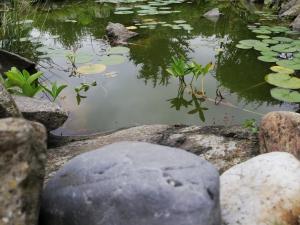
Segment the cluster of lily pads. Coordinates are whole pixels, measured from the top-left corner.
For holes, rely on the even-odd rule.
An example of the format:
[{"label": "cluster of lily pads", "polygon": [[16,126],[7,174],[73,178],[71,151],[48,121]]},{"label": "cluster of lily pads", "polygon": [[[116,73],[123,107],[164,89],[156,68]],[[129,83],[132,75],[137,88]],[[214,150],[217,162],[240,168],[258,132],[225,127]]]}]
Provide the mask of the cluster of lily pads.
[{"label": "cluster of lily pads", "polygon": [[242,49],[254,49],[260,53],[257,60],[270,63],[276,63],[277,65],[270,68],[273,72],[265,76],[266,82],[277,87],[272,89],[271,90],[271,96],[276,99],[287,102],[300,102],[300,93],[293,89],[300,89],[300,79],[296,76],[298,71],[300,71],[300,39],[291,38],[291,36],[297,36],[298,33],[290,30],[289,28],[281,26],[249,26],[253,33],[256,33],[258,39],[241,40],[235,47]]},{"label": "cluster of lily pads", "polygon": [[[112,47],[107,50],[103,56],[99,57],[89,52],[80,50],[73,52],[69,50],[63,49],[54,49],[47,46],[43,46],[36,49],[42,54],[42,57],[47,58],[61,57],[72,58],[72,62],[76,65],[77,69],[76,72],[82,75],[94,74],[98,74],[104,72],[108,66],[116,65],[124,63],[127,59],[126,55],[129,51],[129,48],[122,46]],[[96,59],[97,63],[93,63]]]},{"label": "cluster of lily pads", "polygon": [[175,30],[184,30],[189,32],[189,31],[193,30],[193,27],[190,25],[184,20],[174,20],[173,23],[168,23],[164,21],[158,21],[154,19],[145,19],[141,21],[143,22],[139,22],[134,25],[136,26],[127,27],[130,29],[135,28],[136,30],[138,26],[139,28],[144,29],[154,29],[158,27],[156,26],[169,27]]}]

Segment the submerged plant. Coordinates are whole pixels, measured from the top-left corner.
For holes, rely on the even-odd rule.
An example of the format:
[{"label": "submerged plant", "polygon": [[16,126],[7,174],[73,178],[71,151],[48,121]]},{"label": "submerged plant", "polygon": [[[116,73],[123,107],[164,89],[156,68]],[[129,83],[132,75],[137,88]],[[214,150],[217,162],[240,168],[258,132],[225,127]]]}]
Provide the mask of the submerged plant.
[{"label": "submerged plant", "polygon": [[79,105],[81,103],[81,99],[86,98],[88,97],[84,95],[83,96],[82,92],[87,92],[90,88],[92,86],[96,86],[97,84],[97,82],[95,81],[90,84],[88,83],[81,83],[80,86],[77,87],[73,90],[75,90],[77,103]]},{"label": "submerged plant", "polygon": [[249,130],[253,133],[255,134],[258,133],[258,127],[255,119],[248,119],[243,122],[243,127],[248,129]]}]

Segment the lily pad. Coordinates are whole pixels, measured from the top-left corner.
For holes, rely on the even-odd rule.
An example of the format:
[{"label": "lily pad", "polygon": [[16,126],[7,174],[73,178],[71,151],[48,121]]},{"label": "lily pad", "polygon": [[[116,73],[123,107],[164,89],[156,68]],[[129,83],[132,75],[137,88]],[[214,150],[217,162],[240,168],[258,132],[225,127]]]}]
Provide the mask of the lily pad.
[{"label": "lily pad", "polygon": [[270,69],[274,72],[288,74],[293,74],[295,71],[292,69],[280,66],[272,66]]},{"label": "lily pad", "polygon": [[113,47],[108,50],[108,54],[125,54],[129,52],[130,50],[129,48],[121,46],[117,46],[119,47]]},{"label": "lily pad", "polygon": [[270,36],[266,35],[259,35],[255,37],[258,37],[256,38],[265,39],[270,39]]},{"label": "lily pad", "polygon": [[107,56],[102,57],[101,61],[99,62],[106,65],[116,65],[124,63],[126,61],[126,57],[125,57],[121,55],[111,55]]},{"label": "lily pad", "polygon": [[274,56],[272,57],[278,56],[278,53],[277,52],[269,51],[264,51],[260,52],[262,54],[260,55],[269,56]]},{"label": "lily pad", "polygon": [[294,40],[293,39],[285,37],[273,37],[273,40],[276,40],[283,43],[290,43]]},{"label": "lily pad", "polygon": [[279,60],[281,61],[277,61],[276,64],[280,66],[295,70],[300,70],[300,64],[292,60]]},{"label": "lily pad", "polygon": [[278,60],[278,59],[272,56],[264,55],[263,56],[259,56],[258,59],[259,60],[265,62],[277,62]]},{"label": "lily pad", "polygon": [[77,72],[84,75],[92,74],[96,74],[104,72],[106,70],[106,66],[102,64],[90,64],[82,66],[77,69]]},{"label": "lily pad", "polygon": [[298,102],[300,102],[300,93],[298,91],[288,90],[290,89],[278,88],[272,88],[270,92],[272,97],[276,99],[281,101],[293,103]]},{"label": "lily pad", "polygon": [[300,79],[295,77],[293,77],[287,74],[279,73],[272,73],[265,76],[266,83],[267,82],[272,85],[283,88],[294,89],[300,89]]},{"label": "lily pad", "polygon": [[251,46],[241,44],[237,44],[236,47],[240,49],[250,49],[253,47]]}]

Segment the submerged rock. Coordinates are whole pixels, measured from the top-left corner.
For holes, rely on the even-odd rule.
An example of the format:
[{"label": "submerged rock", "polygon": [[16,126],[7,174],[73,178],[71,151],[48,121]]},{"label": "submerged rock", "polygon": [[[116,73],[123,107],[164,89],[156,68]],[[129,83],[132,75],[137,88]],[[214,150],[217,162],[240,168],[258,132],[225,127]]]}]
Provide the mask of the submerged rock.
[{"label": "submerged rock", "polygon": [[21,56],[14,53],[9,52],[2,49],[0,49],[0,73],[6,72],[7,71],[11,69],[11,67],[15,67],[21,70],[25,69],[31,72],[34,72],[35,70],[35,63]]},{"label": "submerged rock", "polygon": [[46,150],[46,130],[41,124],[30,122],[23,119],[9,118],[0,120],[0,174],[1,185],[0,186],[0,225],[36,225],[38,220],[38,216],[40,201],[40,193],[42,189],[44,174],[45,176]]},{"label": "submerged rock", "polygon": [[272,112],[265,115],[261,121],[259,138],[260,146],[260,152],[264,153],[276,151],[283,151],[288,152],[292,154],[300,160],[300,114],[292,112],[279,111],[277,112]]},{"label": "submerged rock", "polygon": [[22,117],[22,115],[18,108],[17,107],[15,102],[11,96],[2,84],[0,81],[0,118],[15,117]]},{"label": "submerged rock", "polygon": [[300,163],[292,154],[281,152],[275,152],[261,155],[233,167],[224,173],[221,177],[221,199],[222,217],[225,225],[265,225],[269,224],[294,225],[299,224],[298,221],[300,213]]},{"label": "submerged rock", "polygon": [[63,125],[64,123],[67,119],[68,118],[68,114],[55,103],[51,102],[47,100],[40,100],[38,99],[21,96],[13,96],[14,99],[18,107],[22,113],[25,118],[29,120],[38,122],[43,124],[47,129],[49,131],[56,129]]},{"label": "submerged rock", "polygon": [[219,190],[219,176],[217,170],[209,163],[192,154],[180,149],[172,148],[140,142],[119,142],[78,156],[66,164],[48,183],[44,190],[40,218],[40,223],[44,225],[63,225],[67,224],[88,225],[106,224],[131,225],[220,225]]},{"label": "submerged rock", "polygon": [[215,9],[210,10],[203,15],[203,16],[208,18],[215,17],[219,17],[221,14],[218,8],[213,8]]},{"label": "submerged rock", "polygon": [[113,23],[109,22],[108,26],[106,28],[107,35],[111,43],[116,44],[126,44],[128,39],[129,39],[138,35],[138,33],[130,31],[123,25],[119,23]]}]

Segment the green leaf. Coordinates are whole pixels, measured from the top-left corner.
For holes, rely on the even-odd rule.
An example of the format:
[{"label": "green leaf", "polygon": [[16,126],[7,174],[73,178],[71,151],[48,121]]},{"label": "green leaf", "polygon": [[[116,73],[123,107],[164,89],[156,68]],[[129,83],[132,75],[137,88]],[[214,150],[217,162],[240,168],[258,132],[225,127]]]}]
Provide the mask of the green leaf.
[{"label": "green leaf", "polygon": [[270,92],[272,97],[276,99],[281,101],[293,103],[300,102],[300,93],[298,91],[288,90],[290,89],[276,88],[272,88]]},{"label": "green leaf", "polygon": [[293,77],[287,74],[279,73],[272,73],[265,76],[266,83],[267,82],[272,85],[283,88],[294,89],[300,89],[300,79],[295,77]]}]

